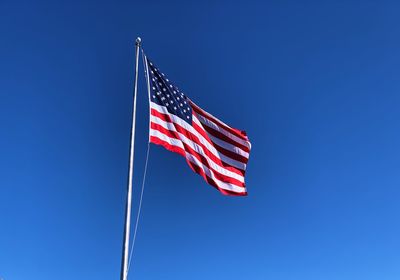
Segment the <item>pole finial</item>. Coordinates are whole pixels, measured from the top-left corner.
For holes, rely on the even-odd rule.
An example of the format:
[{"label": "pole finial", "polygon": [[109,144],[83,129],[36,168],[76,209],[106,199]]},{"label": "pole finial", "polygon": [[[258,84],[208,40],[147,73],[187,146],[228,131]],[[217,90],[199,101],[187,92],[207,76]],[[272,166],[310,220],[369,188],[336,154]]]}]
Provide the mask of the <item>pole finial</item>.
[{"label": "pole finial", "polygon": [[140,46],[141,42],[141,38],[139,37],[137,37],[136,40],[136,45],[139,46]]}]

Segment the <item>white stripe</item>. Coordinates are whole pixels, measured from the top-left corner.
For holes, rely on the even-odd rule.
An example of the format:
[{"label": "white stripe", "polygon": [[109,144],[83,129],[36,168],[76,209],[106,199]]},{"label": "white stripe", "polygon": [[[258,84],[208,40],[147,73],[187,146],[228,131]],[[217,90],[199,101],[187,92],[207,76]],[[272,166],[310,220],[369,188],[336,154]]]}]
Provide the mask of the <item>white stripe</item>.
[{"label": "white stripe", "polygon": [[[194,142],[181,133],[176,130],[173,123],[166,122],[163,120],[154,116],[151,116],[151,122],[161,125],[163,127],[168,130],[173,131],[179,135],[181,141],[186,144],[195,151],[199,154],[205,157],[210,167],[214,170],[222,175],[233,178],[243,183],[244,183],[244,177],[227,169],[226,169],[222,166],[221,166],[216,162],[206,155],[203,148],[195,142]],[[151,129],[152,132],[155,129]]]},{"label": "white stripe", "polygon": [[[244,171],[246,168],[246,164],[231,158],[218,152],[215,147],[210,144],[206,139],[189,124],[180,118],[172,114],[170,114],[164,106],[160,106],[152,102],[151,103],[151,108],[154,109],[160,113],[165,114],[167,114],[172,120],[174,122],[178,124],[191,133],[195,135],[199,138],[200,143],[206,147],[209,151],[219,158],[224,162],[232,166]],[[158,119],[161,121],[163,120],[151,115],[151,119],[153,117]]]},{"label": "white stripe", "polygon": [[[229,129],[235,130],[235,129],[231,127],[224,122],[222,121],[218,118],[214,116],[202,109],[191,100],[190,99],[190,104],[191,102],[193,106],[197,107],[200,112],[201,113],[197,113],[200,115],[205,119],[212,123],[222,130],[229,134],[234,138],[237,139],[236,141],[251,149],[251,144],[247,137],[245,138],[248,140],[244,140],[244,139],[237,136],[233,133],[230,132]],[[218,123],[218,122],[222,124],[218,124]],[[215,119],[216,121],[212,120]]]},{"label": "white stripe", "polygon": [[250,142],[242,139],[233,134],[226,130],[221,126],[215,123],[211,120],[198,113],[197,114],[199,120],[202,124],[214,129],[223,134],[234,141],[250,149],[252,147],[251,146]]},{"label": "white stripe", "polygon": [[[235,160],[220,153],[206,140],[204,138],[201,134],[194,130],[193,129],[192,133],[199,138],[199,142],[204,145],[207,150],[224,163],[229,165],[234,168],[244,171],[246,167],[246,164]],[[185,143],[189,145],[192,148],[197,151],[201,148],[201,154],[205,154],[204,153],[203,147],[186,136],[176,130],[174,126],[174,122],[170,123],[163,120],[153,115],[150,116],[150,121],[154,123],[158,124],[169,130],[179,133],[181,140],[185,139]],[[176,123],[182,126],[186,130],[188,130],[182,123]],[[216,164],[219,162],[212,161]],[[193,143],[197,147],[193,147]]]},{"label": "white stripe", "polygon": [[[214,136],[210,134],[205,131],[209,137],[212,142],[230,151],[240,155],[246,158],[249,158],[249,153],[234,145]],[[198,125],[203,128],[203,125],[196,116],[193,116],[193,121]]]},{"label": "white stripe", "polygon": [[[170,145],[178,147],[184,150],[184,146],[182,142],[181,141],[177,139],[171,138],[167,136],[161,132],[153,129],[151,129],[149,134],[151,135],[149,136],[153,136],[163,140],[169,143]],[[168,138],[165,138],[166,137]]]},{"label": "white stripe", "polygon": [[187,159],[201,168],[206,173],[207,177],[211,178],[220,188],[234,192],[241,193],[245,192],[247,190],[243,187],[237,186],[231,183],[228,183],[221,181],[214,177],[213,171],[208,168],[199,161],[199,160],[189,153],[186,153],[186,155]]},{"label": "white stripe", "polygon": [[[242,193],[246,191],[246,189],[242,187],[229,183],[224,183],[226,182],[221,181],[214,177],[213,171],[204,165],[196,158],[192,155],[190,153],[186,152],[186,157],[189,161],[198,166],[205,172],[207,176],[213,180],[220,188],[234,192],[238,193]],[[171,138],[166,135],[154,130],[152,130],[151,135],[156,137],[163,141],[164,141],[173,146],[178,146],[176,147],[182,148],[182,143],[177,143],[180,141],[175,139]]]}]

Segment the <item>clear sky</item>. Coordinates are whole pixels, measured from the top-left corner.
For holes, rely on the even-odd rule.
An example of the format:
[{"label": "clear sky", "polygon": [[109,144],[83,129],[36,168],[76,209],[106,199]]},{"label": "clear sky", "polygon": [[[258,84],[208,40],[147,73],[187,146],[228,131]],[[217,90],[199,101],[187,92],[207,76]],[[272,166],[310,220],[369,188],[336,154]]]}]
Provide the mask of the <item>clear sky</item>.
[{"label": "clear sky", "polygon": [[[226,197],[208,185],[187,166],[184,159],[158,146],[151,147],[147,182],[143,208],[130,279],[197,280],[209,279],[296,280],[400,280],[400,129],[400,22],[398,1],[87,1],[41,1],[1,0],[0,9],[0,276],[7,280],[119,279],[123,231],[134,68],[134,39],[140,35],[147,55],[197,104],[233,126],[247,131],[253,145],[247,172],[248,197]],[[134,188],[134,208],[136,212],[148,133],[148,107],[144,76],[141,68],[139,85]]]}]

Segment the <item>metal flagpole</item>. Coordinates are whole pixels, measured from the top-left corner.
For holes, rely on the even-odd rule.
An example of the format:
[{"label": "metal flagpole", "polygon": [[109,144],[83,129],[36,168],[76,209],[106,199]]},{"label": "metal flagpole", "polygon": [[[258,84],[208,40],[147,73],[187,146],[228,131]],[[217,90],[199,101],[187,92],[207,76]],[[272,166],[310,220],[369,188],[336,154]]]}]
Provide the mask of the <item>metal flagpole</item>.
[{"label": "metal flagpole", "polygon": [[134,92],[133,103],[133,110],[131,132],[130,150],[129,167],[128,184],[126,205],[126,209],[125,218],[126,216],[124,233],[123,252],[121,266],[120,280],[127,280],[129,248],[130,227],[131,215],[132,188],[133,167],[134,157],[134,149],[135,131],[136,109],[137,84],[138,80],[138,69],[140,50],[141,38],[137,37],[135,44],[136,48],[135,55],[136,53],[135,70]]}]

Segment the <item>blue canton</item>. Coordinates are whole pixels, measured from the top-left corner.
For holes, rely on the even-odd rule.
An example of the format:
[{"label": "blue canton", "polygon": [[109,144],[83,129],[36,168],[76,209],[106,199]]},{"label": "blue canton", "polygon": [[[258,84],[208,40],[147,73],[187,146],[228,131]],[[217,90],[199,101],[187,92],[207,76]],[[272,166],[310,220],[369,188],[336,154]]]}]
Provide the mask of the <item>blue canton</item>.
[{"label": "blue canton", "polygon": [[151,93],[150,100],[155,103],[161,106],[165,106],[167,108],[168,112],[177,116],[185,121],[190,124],[192,123],[192,109],[190,105],[189,101],[185,94],[183,93],[174,85],[169,80],[154,64],[147,59],[148,63],[149,77],[150,81]]}]

